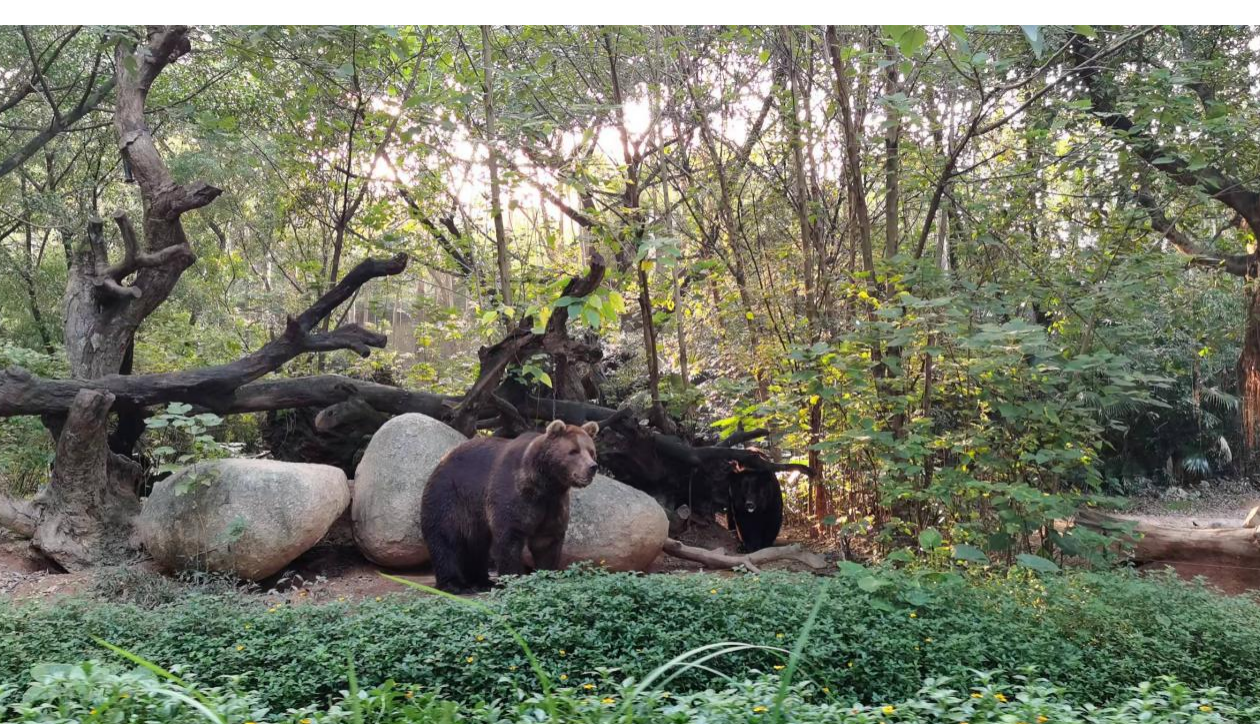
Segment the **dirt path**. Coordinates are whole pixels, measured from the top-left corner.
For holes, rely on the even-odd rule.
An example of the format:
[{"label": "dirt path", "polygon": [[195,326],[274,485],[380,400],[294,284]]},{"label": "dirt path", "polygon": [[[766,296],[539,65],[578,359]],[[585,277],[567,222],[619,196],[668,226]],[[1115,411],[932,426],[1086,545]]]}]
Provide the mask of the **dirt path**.
[{"label": "dirt path", "polygon": [[1220,480],[1189,488],[1170,488],[1161,496],[1140,497],[1131,499],[1133,506],[1118,516],[1124,518],[1170,527],[1203,528],[1240,527],[1251,508],[1260,505],[1260,492],[1245,480]]}]

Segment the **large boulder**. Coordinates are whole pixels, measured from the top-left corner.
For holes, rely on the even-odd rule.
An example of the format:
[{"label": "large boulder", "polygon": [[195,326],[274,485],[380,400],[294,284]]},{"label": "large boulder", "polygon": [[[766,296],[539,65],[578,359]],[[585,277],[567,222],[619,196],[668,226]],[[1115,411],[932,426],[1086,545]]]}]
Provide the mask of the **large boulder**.
[{"label": "large boulder", "polygon": [[445,454],[466,440],[462,434],[441,422],[415,412],[394,417],[374,434],[356,470],[351,514],[355,541],[362,553],[369,559],[382,566],[401,568],[415,567],[427,563],[429,556],[420,528],[420,512],[422,492],[430,475]]},{"label": "large boulder", "polygon": [[141,542],[161,567],[170,570],[203,570],[229,572],[253,581],[273,576],[320,540],[351,501],[347,480],[342,470],[330,466],[263,460],[226,459],[196,463],[157,483],[143,506],[136,528]]},{"label": "large boulder", "polygon": [[668,535],[669,524],[665,511],[652,496],[604,475],[597,475],[591,485],[571,491],[570,520],[561,557],[561,565],[566,566],[577,561],[589,561],[607,569],[620,571],[645,570],[659,556]]}]

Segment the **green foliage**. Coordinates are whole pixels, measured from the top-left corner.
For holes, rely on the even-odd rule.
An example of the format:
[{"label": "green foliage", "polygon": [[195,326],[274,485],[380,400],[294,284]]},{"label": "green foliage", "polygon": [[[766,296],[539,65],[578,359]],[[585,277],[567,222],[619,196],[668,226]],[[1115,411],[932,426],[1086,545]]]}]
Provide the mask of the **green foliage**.
[{"label": "green foliage", "polygon": [[193,406],[183,403],[169,403],[164,412],[145,418],[145,426],[154,434],[150,439],[157,444],[148,451],[159,463],[156,473],[174,472],[194,462],[228,457],[239,452],[243,446],[239,443],[227,443],[218,441],[211,432],[223,424],[223,418],[213,413],[208,412],[190,415]]},{"label": "green foliage", "polygon": [[[739,577],[648,577],[570,572],[520,578],[484,601],[497,616],[425,595],[355,603],[265,607],[233,597],[199,595],[152,609],[78,601],[0,606],[0,687],[17,688],[37,663],[80,661],[100,654],[89,636],[96,636],[157,662],[179,662],[207,683],[232,675],[274,710],[319,703],[344,688],[345,656],[353,655],[358,677],[370,686],[387,680],[421,682],[465,701],[483,697],[504,698],[539,685],[526,656],[496,616],[520,633],[556,687],[601,681],[600,670],[640,679],[677,654],[717,642],[742,642],[759,647],[784,648],[795,640],[815,603],[826,593],[813,631],[802,651],[801,676],[824,682],[838,697],[868,701],[912,697],[927,677],[969,678],[972,669],[1024,672],[1053,680],[1075,701],[1114,702],[1125,688],[1169,674],[1194,687],[1222,686],[1233,696],[1256,702],[1260,694],[1260,646],[1252,632],[1260,604],[1173,581],[1151,581],[1120,574],[1042,574],[1014,569],[1007,575],[935,575],[926,570],[869,569],[829,579],[782,574]],[[764,670],[786,663],[780,654],[752,648],[722,657],[722,671]],[[674,692],[699,691],[714,684],[711,673],[690,667],[668,684]]]},{"label": "green foliage", "polygon": [[[0,493],[24,497],[31,495],[47,482],[55,452],[51,436],[39,419],[32,417],[0,418]],[[52,355],[9,343],[0,337],[0,370],[13,366],[22,367],[35,374],[48,375],[64,374],[64,361]]]},{"label": "green foliage", "polygon": [[[979,561],[987,551],[1012,562],[1017,554],[1032,554],[1035,539],[1043,555],[1094,555],[1099,543],[1087,533],[1048,534],[1052,521],[1070,516],[1077,507],[1092,501],[1103,488],[1100,459],[1116,409],[1163,407],[1153,393],[1167,386],[1167,379],[1135,369],[1127,358],[1101,350],[1082,354],[1041,326],[1027,322],[996,287],[963,284],[947,289],[937,271],[921,268],[904,276],[891,274],[876,281],[892,287],[885,302],[870,295],[862,281],[847,288],[848,296],[869,309],[874,320],[831,342],[796,347],[787,355],[794,365],[779,378],[780,405],[754,405],[747,416],[727,418],[718,424],[795,429],[787,439],[790,447],[818,449],[822,463],[841,472],[841,500],[863,490],[874,493],[893,514],[884,527],[888,539],[913,532],[914,520],[935,527],[942,541],[955,544],[955,556]],[[812,439],[806,408],[819,404],[826,424]],[[852,523],[862,512],[850,510],[837,523]]]},{"label": "green foliage", "polygon": [[38,419],[29,417],[0,419],[0,494],[8,494],[23,497],[31,495],[47,482],[50,474],[50,467],[55,456],[51,436]]},{"label": "green foliage", "polygon": [[690,693],[654,691],[646,695],[606,675],[544,696],[522,692],[518,698],[495,702],[451,700],[440,693],[390,682],[364,690],[348,689],[331,706],[299,708],[271,714],[252,693],[242,692],[231,681],[227,687],[207,687],[194,680],[164,677],[142,668],[127,673],[91,660],[82,664],[38,667],[20,700],[8,702],[0,691],[0,713],[7,721],[47,724],[79,720],[170,724],[206,721],[218,724],[333,724],[368,721],[383,724],[444,724],[458,721],[476,723],[547,720],[590,724],[619,721],[629,724],[702,721],[718,724],[783,720],[807,723],[873,724],[891,721],[907,724],[968,721],[978,724],[1003,724],[1014,721],[1107,724],[1151,723],[1222,724],[1257,721],[1258,710],[1237,705],[1219,688],[1196,690],[1166,676],[1122,691],[1115,704],[1099,708],[1073,700],[1050,681],[976,672],[961,680],[927,679],[911,697],[855,702],[833,696],[828,688],[811,681],[784,687],[777,676],[750,671],[747,678],[730,680],[722,688]]}]

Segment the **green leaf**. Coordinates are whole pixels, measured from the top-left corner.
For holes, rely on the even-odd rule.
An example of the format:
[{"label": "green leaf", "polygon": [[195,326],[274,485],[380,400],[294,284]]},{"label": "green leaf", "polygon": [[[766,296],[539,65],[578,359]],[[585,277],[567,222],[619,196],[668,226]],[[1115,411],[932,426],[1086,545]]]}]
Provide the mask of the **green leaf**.
[{"label": "green leaf", "polygon": [[896,607],[890,602],[881,598],[873,598],[867,603],[871,608],[886,613],[892,613],[896,611]]},{"label": "green leaf", "polygon": [[1042,27],[1038,25],[1021,25],[1021,29],[1028,40],[1030,46],[1035,56],[1039,59],[1043,56],[1045,47],[1042,31]]},{"label": "green leaf", "polygon": [[989,564],[990,561],[985,553],[975,546],[964,544],[957,544],[953,546],[953,557],[956,559],[985,564]]},{"label": "green leaf", "polygon": [[184,415],[192,409],[192,405],[185,403],[175,402],[177,403],[170,403],[167,408],[167,413],[173,415]]},{"label": "green leaf", "polygon": [[858,580],[858,588],[863,591],[869,593],[873,593],[888,585],[887,582],[874,576],[868,576]]},{"label": "green leaf", "polygon": [[594,328],[598,328],[602,322],[598,311],[590,307],[586,307],[583,311],[583,316],[590,326]]},{"label": "green leaf", "polygon": [[840,572],[845,575],[851,576],[862,575],[868,572],[865,566],[855,562],[849,561],[841,561],[837,564]]},{"label": "green leaf", "polygon": [[892,552],[887,556],[887,560],[889,561],[905,563],[910,563],[914,561],[914,555],[907,549],[901,548]]},{"label": "green leaf", "polygon": [[1059,566],[1050,560],[1036,555],[1028,554],[1020,554],[1015,557],[1018,565],[1041,572],[1049,573],[1060,572]]},{"label": "green leaf", "polygon": [[623,296],[618,291],[610,291],[608,298],[609,303],[614,311],[618,314],[625,312],[625,304]]},{"label": "green leaf", "polygon": [[887,37],[895,43],[899,41],[902,36],[911,26],[907,25],[883,25],[882,29]]},{"label": "green leaf", "polygon": [[926,591],[920,588],[912,588],[900,594],[901,600],[913,606],[920,607],[924,606],[932,602],[932,595]]},{"label": "green leaf", "polygon": [[934,549],[940,546],[943,541],[942,535],[934,528],[926,528],[919,535],[919,543],[921,548],[926,551]]},{"label": "green leaf", "polygon": [[928,38],[926,33],[921,27],[913,26],[904,32],[898,42],[898,46],[902,53],[907,56],[911,56],[925,44]]},{"label": "green leaf", "polygon": [[1005,551],[1010,549],[1014,542],[1010,534],[999,532],[989,536],[986,545],[989,550],[998,551]]},{"label": "green leaf", "polygon": [[181,700],[196,709],[210,721],[217,722],[224,722],[224,718],[215,712],[215,705],[198,689],[190,685],[175,674],[140,656],[103,640],[95,636],[91,636],[92,640],[101,646],[164,679],[178,686],[182,691],[169,692],[165,695]]}]

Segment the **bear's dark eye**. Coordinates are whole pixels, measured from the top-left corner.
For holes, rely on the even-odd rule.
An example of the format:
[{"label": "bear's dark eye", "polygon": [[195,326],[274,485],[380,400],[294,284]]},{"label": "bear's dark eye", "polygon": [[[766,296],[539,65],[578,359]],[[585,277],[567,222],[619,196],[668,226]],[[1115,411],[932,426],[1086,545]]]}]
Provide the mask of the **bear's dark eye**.
[{"label": "bear's dark eye", "polygon": [[575,449],[569,451],[569,455],[575,455],[579,454],[579,450]]}]

